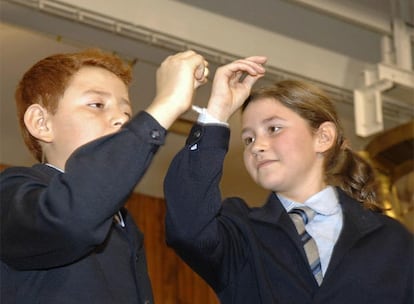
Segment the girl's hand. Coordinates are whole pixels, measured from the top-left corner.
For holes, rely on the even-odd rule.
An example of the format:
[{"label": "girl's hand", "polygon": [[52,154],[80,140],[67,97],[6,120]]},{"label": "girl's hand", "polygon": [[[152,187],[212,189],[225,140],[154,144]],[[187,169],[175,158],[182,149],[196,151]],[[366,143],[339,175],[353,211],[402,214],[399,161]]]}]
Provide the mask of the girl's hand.
[{"label": "girl's hand", "polygon": [[209,114],[221,121],[226,122],[231,116],[243,103],[249,95],[252,87],[257,80],[264,76],[265,70],[263,66],[266,62],[267,58],[263,56],[254,56],[243,59],[240,59],[221,67],[217,69],[213,82],[211,96],[209,100],[207,110]]}]

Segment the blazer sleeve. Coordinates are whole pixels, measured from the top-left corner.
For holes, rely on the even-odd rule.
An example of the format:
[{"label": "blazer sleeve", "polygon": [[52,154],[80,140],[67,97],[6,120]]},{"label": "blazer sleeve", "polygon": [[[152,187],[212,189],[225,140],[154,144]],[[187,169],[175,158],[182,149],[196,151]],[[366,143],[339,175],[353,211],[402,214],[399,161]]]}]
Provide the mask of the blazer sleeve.
[{"label": "blazer sleeve", "polygon": [[100,138],[85,145],[76,150],[67,161],[64,174],[44,165],[36,165],[32,168],[22,168],[14,167],[7,169],[0,174],[1,259],[9,265],[17,269],[43,269],[67,264],[79,259],[91,251],[98,245],[104,242],[111,226],[113,216],[121,207],[145,172],[158,148],[165,140],[165,131],[148,113],[142,112],[137,115],[117,133]]},{"label": "blazer sleeve", "polygon": [[227,127],[215,125],[195,125],[192,130],[184,148],[178,153],[171,163],[164,182],[165,199],[167,204],[166,225],[167,244],[172,247],[181,258],[212,286],[217,292],[228,285],[233,274],[237,273],[237,268],[241,265],[245,255],[245,245],[232,218],[223,214],[223,205],[219,186],[222,174],[224,158],[227,152],[230,132]]}]

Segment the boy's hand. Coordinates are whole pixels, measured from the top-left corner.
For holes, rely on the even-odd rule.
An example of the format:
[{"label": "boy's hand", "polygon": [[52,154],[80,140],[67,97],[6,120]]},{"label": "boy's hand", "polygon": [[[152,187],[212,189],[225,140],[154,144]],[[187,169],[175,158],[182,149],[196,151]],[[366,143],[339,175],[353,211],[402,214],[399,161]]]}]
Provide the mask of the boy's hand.
[{"label": "boy's hand", "polygon": [[211,96],[209,100],[207,110],[209,114],[221,121],[226,122],[237,109],[239,108],[249,95],[252,87],[257,80],[264,76],[265,70],[263,66],[266,62],[268,58],[261,56],[254,56],[243,59],[240,59],[221,67],[217,69],[213,82]]},{"label": "boy's hand", "polygon": [[181,52],[166,58],[158,69],[156,76],[156,96],[152,104],[145,110],[150,114],[165,128],[168,129],[174,121],[190,107],[195,89],[207,82],[208,73],[208,62],[200,55],[190,50],[189,51]]}]

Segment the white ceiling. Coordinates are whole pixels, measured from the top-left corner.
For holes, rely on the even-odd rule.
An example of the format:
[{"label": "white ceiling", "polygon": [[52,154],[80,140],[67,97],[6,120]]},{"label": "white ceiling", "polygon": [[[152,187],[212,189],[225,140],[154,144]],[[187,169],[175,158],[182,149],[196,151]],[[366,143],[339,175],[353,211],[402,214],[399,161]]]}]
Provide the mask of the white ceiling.
[{"label": "white ceiling", "polygon": [[[13,94],[17,83],[22,75],[34,62],[52,53],[72,51],[91,46],[97,46],[111,51],[115,51],[128,60],[139,59],[134,67],[134,81],[131,91],[131,97],[134,102],[135,111],[142,109],[150,102],[155,92],[154,81],[156,68],[163,59],[174,50],[170,47],[163,47],[134,40],[51,14],[19,4],[15,1],[0,0],[1,8],[0,39],[0,81],[1,89],[0,112],[1,141],[0,150],[0,162],[4,164],[17,165],[30,165],[34,161],[27,152],[21,140],[14,112]],[[234,1],[212,0],[207,1],[197,0],[188,1],[148,0],[148,6],[152,3],[174,5],[186,5],[208,12],[212,17],[221,16],[283,36],[321,50],[325,50],[368,65],[373,65],[381,61],[381,37],[385,33],[367,26],[369,20],[361,20],[360,24],[322,13],[302,4],[309,1],[260,0],[254,1],[242,0]],[[239,138],[239,117],[237,113],[231,120],[232,132],[231,147],[225,165],[225,172],[222,185],[224,195],[240,195],[246,197],[251,203],[260,203],[267,193],[253,185],[244,169]],[[145,177],[136,189],[140,192],[158,197],[163,197],[162,186],[164,174],[173,156],[184,144],[185,136],[170,133],[165,146],[159,152]],[[355,5],[368,15],[383,20],[389,19],[391,15],[390,0],[330,0],[330,4]],[[370,138],[361,138],[355,135],[353,117],[353,104],[349,101],[337,102],[337,107],[354,148],[362,149]],[[401,1],[404,18],[413,24],[414,16],[412,0]],[[202,105],[207,100],[209,87],[205,86],[197,94],[195,103]],[[313,60],[300,52],[306,49],[292,49],[288,51],[297,53],[302,66]],[[260,37],[245,37],[246,44],[260,44]],[[399,123],[395,118],[386,120],[386,127],[390,127]],[[43,1],[20,0],[20,2],[38,5]],[[118,1],[118,7],[129,2],[133,8],[132,0]],[[188,113],[184,118],[195,119],[194,113]],[[178,19],[179,11],[171,11],[171,19],[176,14]],[[291,73],[300,74],[300,70],[292,69]],[[153,10],[153,19],[157,17],[157,9]],[[321,64],[321,70],[330,68]],[[414,113],[405,113],[410,117],[414,117]],[[159,9],[160,20],[163,15]],[[143,4],[147,1],[135,1]],[[267,78],[262,83],[272,80]],[[221,49],[215,45],[213,49]],[[212,65],[214,73],[215,62]]]}]

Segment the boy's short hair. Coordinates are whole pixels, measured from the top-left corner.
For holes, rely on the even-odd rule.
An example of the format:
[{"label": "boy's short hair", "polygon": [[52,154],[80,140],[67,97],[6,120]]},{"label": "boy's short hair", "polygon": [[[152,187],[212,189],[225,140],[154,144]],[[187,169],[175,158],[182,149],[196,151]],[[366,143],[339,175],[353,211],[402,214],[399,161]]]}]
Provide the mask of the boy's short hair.
[{"label": "boy's short hair", "polygon": [[126,86],[130,85],[132,78],[132,68],[114,54],[106,53],[98,49],[88,49],[83,51],[75,53],[57,54],[47,57],[39,61],[26,72],[18,85],[15,95],[18,119],[24,141],[30,152],[38,161],[42,162],[42,149],[37,139],[30,134],[24,122],[24,115],[29,106],[33,104],[39,104],[45,108],[52,114],[56,112],[59,100],[63,95],[73,75],[83,67],[88,66],[101,67],[113,73],[117,76],[124,82]]}]

